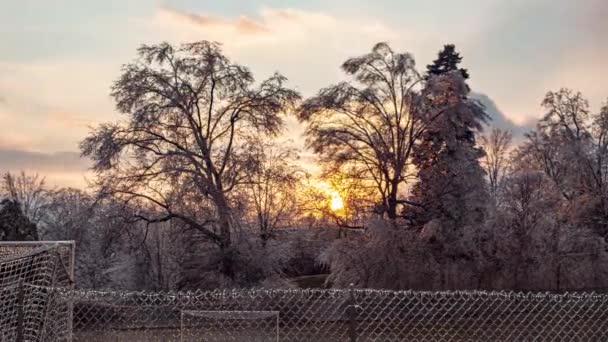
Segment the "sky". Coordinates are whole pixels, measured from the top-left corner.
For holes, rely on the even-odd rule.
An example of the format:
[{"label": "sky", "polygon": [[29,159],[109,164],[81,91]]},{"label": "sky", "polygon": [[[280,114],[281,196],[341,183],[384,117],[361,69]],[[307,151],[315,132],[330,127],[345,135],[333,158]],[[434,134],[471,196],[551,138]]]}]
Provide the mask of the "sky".
[{"label": "sky", "polygon": [[[543,114],[540,102],[547,91],[567,87],[580,91],[590,100],[594,111],[608,98],[608,39],[608,0],[463,0],[459,1],[421,0],[340,0],[334,1],[250,0],[0,0],[0,172],[22,170],[46,175],[48,183],[58,186],[84,186],[91,175],[87,170],[89,163],[79,158],[78,144],[96,124],[120,118],[109,95],[111,83],[120,75],[120,66],[133,60],[136,48],[142,43],[151,44],[165,41],[176,44],[200,40],[222,42],[224,51],[233,61],[250,67],[259,80],[279,71],[289,79],[289,84],[309,97],[319,89],[344,79],[338,66],[347,58],[368,52],[376,42],[387,41],[395,50],[413,53],[421,71],[432,61],[445,43],[455,44],[463,57],[463,65],[471,75],[469,83],[476,96],[485,102],[497,125],[520,133],[532,126],[535,120]],[[290,119],[288,135],[301,147],[303,127]]]}]

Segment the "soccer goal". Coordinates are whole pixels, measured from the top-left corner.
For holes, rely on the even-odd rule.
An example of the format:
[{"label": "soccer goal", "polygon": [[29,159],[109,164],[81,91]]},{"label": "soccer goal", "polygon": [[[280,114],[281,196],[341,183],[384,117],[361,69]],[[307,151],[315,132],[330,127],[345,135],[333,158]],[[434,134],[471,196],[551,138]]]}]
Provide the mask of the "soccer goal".
[{"label": "soccer goal", "polygon": [[54,295],[57,289],[72,289],[74,284],[74,241],[41,241],[19,242],[0,242],[0,341],[31,341],[35,340],[54,341],[60,339],[50,335],[47,331],[60,332],[62,336],[61,340],[70,340],[71,336],[72,316],[72,306],[70,302],[64,301],[58,301]]},{"label": "soccer goal", "polygon": [[209,342],[272,342],[279,341],[279,311],[213,311],[183,310],[181,313],[180,336],[182,342],[204,341]]}]

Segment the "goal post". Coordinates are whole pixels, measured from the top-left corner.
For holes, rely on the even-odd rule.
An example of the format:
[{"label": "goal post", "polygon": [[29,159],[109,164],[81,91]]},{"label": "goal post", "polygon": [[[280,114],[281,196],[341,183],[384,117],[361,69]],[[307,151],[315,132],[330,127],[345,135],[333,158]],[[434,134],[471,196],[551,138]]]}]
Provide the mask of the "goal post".
[{"label": "goal post", "polygon": [[[75,241],[0,241],[0,262],[5,264],[13,260],[24,260],[29,257],[33,259],[36,255],[40,255],[44,252],[53,251],[56,264],[52,271],[54,271],[52,282],[54,286],[70,288],[74,288],[75,248]],[[0,280],[5,279],[7,275],[5,270],[0,273]],[[14,272],[25,273],[26,269],[15,269]]]},{"label": "goal post", "polygon": [[180,342],[202,341],[201,340],[212,342],[247,342],[245,341],[258,342],[279,341],[279,311],[228,311],[206,310],[182,310],[180,321]]},{"label": "goal post", "polygon": [[[57,289],[74,289],[74,241],[0,241],[0,340],[11,340],[18,341],[35,340],[54,341],[58,339],[71,341],[73,306],[71,301],[60,301],[55,295]],[[54,331],[63,337],[47,336],[47,331]]]}]

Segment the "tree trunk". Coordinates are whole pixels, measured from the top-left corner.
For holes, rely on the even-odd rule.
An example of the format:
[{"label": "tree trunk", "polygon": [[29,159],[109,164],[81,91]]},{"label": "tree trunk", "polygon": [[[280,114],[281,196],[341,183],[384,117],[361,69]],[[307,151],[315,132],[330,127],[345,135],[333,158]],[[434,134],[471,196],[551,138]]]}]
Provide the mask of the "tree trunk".
[{"label": "tree trunk", "polygon": [[224,194],[220,190],[215,194],[214,202],[217,209],[218,219],[218,223],[220,231],[221,241],[219,242],[219,246],[222,256],[222,269],[221,267],[222,274],[233,280],[235,275],[234,268],[234,257],[232,249],[231,233],[232,225],[232,221],[231,212]]},{"label": "tree trunk", "polygon": [[161,235],[159,231],[157,229],[156,234],[156,248],[157,256],[156,254],[157,272],[157,278],[158,288],[160,289],[164,289],[163,274],[162,252],[164,250],[161,244]]},{"label": "tree trunk", "polygon": [[387,199],[387,215],[390,220],[396,220],[397,218],[397,207],[398,203],[397,198],[397,186],[393,185]]}]

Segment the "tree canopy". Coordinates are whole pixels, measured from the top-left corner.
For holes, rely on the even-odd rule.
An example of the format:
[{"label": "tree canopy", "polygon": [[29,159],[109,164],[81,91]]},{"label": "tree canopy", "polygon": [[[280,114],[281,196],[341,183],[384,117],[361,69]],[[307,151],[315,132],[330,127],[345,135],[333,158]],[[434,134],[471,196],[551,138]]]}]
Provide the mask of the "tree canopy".
[{"label": "tree canopy", "polygon": [[307,123],[306,135],[308,144],[321,160],[328,170],[341,171],[353,178],[368,181],[375,185],[381,198],[382,212],[392,219],[396,219],[400,184],[406,181],[410,175],[410,158],[413,146],[424,130],[426,125],[416,113],[414,107],[419,100],[416,88],[422,81],[420,74],[416,71],[413,57],[408,53],[396,53],[385,43],[378,43],[369,53],[349,59],[342,64],[343,71],[353,79],[349,82],[345,82],[322,89],[317,95],[304,101],[297,112],[300,120]]},{"label": "tree canopy", "polygon": [[427,77],[430,77],[434,75],[439,75],[451,72],[452,71],[459,71],[465,80],[469,78],[469,75],[467,70],[463,68],[458,68],[458,66],[461,62],[462,58],[458,52],[456,52],[455,45],[451,44],[447,44],[439,53],[437,59],[434,60],[432,64],[427,65]]},{"label": "tree canopy", "polygon": [[230,247],[236,223],[231,213],[230,192],[245,181],[248,169],[252,166],[248,146],[256,135],[276,135],[284,125],[281,115],[290,109],[299,98],[299,94],[284,85],[286,79],[278,73],[256,84],[252,73],[245,67],[231,62],[222,52],[219,44],[202,41],[176,47],[167,43],[140,46],[136,61],[124,66],[122,76],[113,84],[112,93],[118,110],[125,115],[125,119],[114,123],[105,123],[93,131],[81,144],[82,153],[94,161],[93,169],[97,172],[97,183],[101,193],[124,202],[139,202],[155,207],[162,215],[154,217],[141,214],[138,218],[149,223],[176,219],[202,234],[219,247],[224,255],[224,274],[231,275]]}]

